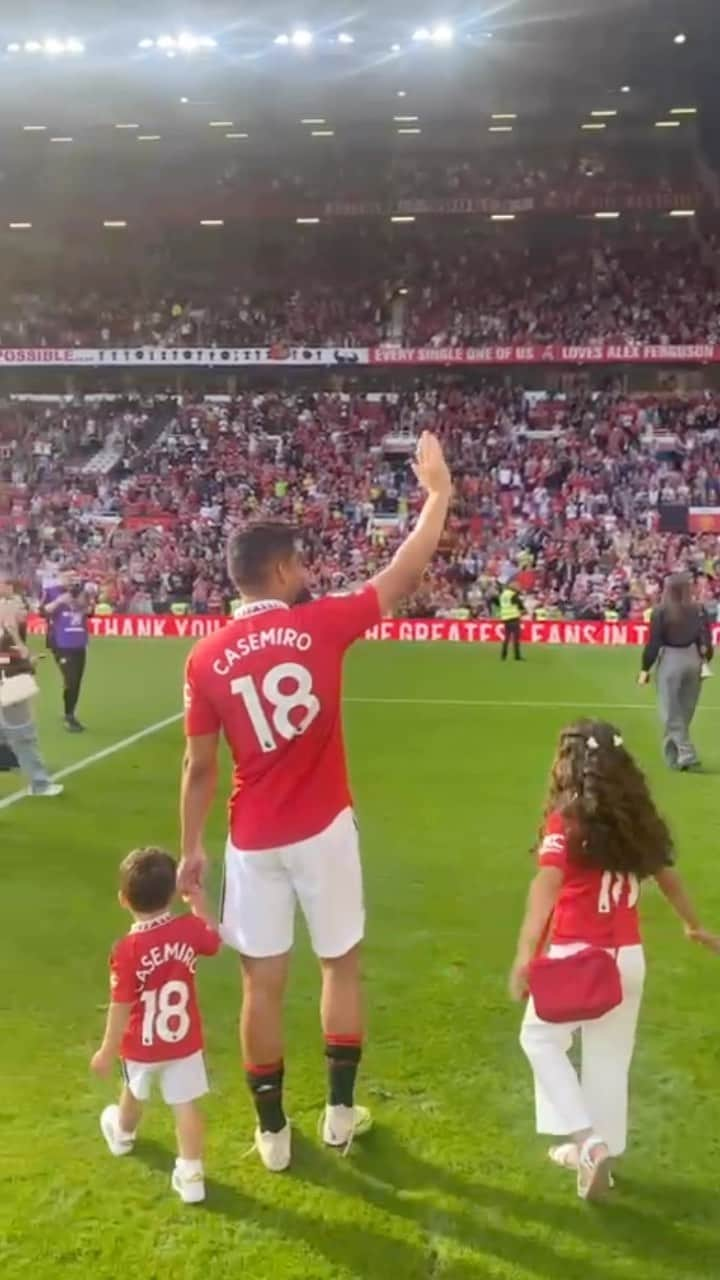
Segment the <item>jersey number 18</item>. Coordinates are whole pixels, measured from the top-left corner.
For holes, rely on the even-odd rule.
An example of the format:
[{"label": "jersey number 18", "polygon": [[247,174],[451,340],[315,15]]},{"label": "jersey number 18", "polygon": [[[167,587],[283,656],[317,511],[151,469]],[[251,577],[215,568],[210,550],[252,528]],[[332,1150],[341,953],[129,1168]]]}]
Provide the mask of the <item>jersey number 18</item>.
[{"label": "jersey number 18", "polygon": [[[248,675],[233,679],[230,686],[232,694],[243,698],[247,712],[261,750],[266,753],[276,750],[278,745],[278,737],[289,741],[305,732],[320,712],[320,702],[312,690],[312,675],[306,668],[296,663],[282,663],[269,670],[262,681],[261,691],[264,698],[272,708],[272,724],[266,714],[254,678]],[[297,723],[293,723],[289,715],[300,708],[304,713]],[[293,687],[290,692],[283,692],[280,687],[283,682],[293,682]]]}]

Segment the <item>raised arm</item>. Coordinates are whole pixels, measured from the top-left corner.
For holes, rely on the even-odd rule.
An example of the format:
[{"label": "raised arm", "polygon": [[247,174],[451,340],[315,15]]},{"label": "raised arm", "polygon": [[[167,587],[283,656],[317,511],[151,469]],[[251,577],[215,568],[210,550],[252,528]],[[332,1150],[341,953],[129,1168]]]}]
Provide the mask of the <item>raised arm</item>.
[{"label": "raised arm", "polygon": [[416,526],[402,544],[388,567],[375,576],[371,583],[377,591],[381,612],[389,613],[419,586],[423,574],[437,548],[444,528],[452,489],[452,482],[439,440],[432,433],[424,432],[419,440],[414,470],[420,485],[427,491],[427,497]]}]

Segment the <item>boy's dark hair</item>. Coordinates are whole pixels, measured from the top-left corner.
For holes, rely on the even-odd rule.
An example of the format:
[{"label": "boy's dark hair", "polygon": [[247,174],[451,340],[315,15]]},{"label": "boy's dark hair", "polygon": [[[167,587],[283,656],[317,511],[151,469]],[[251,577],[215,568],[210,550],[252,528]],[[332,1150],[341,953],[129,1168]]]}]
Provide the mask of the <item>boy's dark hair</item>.
[{"label": "boy's dark hair", "polygon": [[298,528],[283,521],[267,521],[255,523],[233,534],[228,542],[227,557],[229,577],[240,591],[262,589],[266,582],[273,562],[289,560],[297,550]]},{"label": "boy's dark hair", "polygon": [[562,730],[551,772],[545,815],[560,813],[566,820],[570,857],[578,864],[615,872],[634,873],[641,879],[654,875],[674,861],[673,842],[669,829],[654,804],[645,776],[625,747],[619,731],[612,725],[602,721],[579,720]]},{"label": "boy's dark hair", "polygon": [[120,867],[120,889],[132,910],[145,914],[160,911],[170,905],[176,890],[177,865],[172,856],[162,849],[151,847],[134,850],[124,859]]}]

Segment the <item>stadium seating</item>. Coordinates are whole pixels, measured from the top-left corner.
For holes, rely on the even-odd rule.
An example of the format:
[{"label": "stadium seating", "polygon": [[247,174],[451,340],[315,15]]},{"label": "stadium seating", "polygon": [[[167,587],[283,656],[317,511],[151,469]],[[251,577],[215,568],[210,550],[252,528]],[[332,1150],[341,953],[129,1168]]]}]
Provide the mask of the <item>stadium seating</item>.
[{"label": "stadium seating", "polygon": [[[665,502],[720,506],[719,444],[720,398],[709,394],[626,397],[615,390],[546,400],[507,386],[470,391],[441,380],[431,389],[370,396],[311,393],[240,394],[234,401],[80,401],[47,408],[17,401],[0,409],[0,551],[31,593],[49,565],[60,559],[75,566],[117,610],[162,611],[181,600],[196,612],[224,611],[232,591],[224,573],[222,547],[232,525],[261,515],[291,519],[302,525],[315,590],[341,590],[379,566],[400,539],[418,500],[407,462],[414,435],[427,426],[441,433],[451,458],[457,488],[452,518],[441,558],[409,608],[414,614],[486,613],[497,579],[518,571],[529,605],[569,615],[598,618],[609,607],[634,614],[653,600],[664,572],[682,563],[712,577],[720,565],[720,537],[711,531],[695,539],[658,533],[658,509]],[[122,457],[107,471],[109,441]]]}]

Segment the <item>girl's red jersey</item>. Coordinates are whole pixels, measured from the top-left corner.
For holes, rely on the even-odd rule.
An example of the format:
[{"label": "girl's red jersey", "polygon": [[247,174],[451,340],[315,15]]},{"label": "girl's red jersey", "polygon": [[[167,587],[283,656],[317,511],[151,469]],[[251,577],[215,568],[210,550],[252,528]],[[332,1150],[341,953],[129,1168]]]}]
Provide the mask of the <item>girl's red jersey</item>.
[{"label": "girl's red jersey", "polygon": [[538,855],[539,866],[551,866],[563,871],[563,881],[551,925],[550,943],[560,945],[582,941],[606,949],[639,944],[641,940],[638,909],[640,886],[637,876],[583,865],[572,859],[568,847],[567,831],[564,819],[558,812],[549,815]]}]

